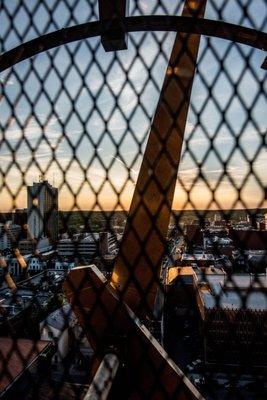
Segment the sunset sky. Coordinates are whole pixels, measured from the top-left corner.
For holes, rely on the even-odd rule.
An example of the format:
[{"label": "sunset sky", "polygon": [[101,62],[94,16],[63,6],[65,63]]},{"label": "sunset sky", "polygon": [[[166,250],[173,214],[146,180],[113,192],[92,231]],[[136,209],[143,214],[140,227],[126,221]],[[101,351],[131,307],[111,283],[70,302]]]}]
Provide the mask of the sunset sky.
[{"label": "sunset sky", "polygon": [[[175,35],[160,33],[154,34],[134,33],[129,36],[128,50],[115,53],[105,53],[98,38],[75,43],[38,55],[32,60],[23,61],[10,70],[1,73],[0,114],[0,211],[7,211],[19,207],[26,207],[26,186],[39,179],[41,173],[59,188],[59,204],[61,209],[72,209],[75,200],[80,209],[128,209],[137,177],[146,142]],[[195,78],[186,130],[186,139],[178,176],[174,205],[175,209],[199,208],[266,207],[267,163],[266,134],[267,121],[266,72],[260,68],[265,56],[263,52],[242,45],[229,47],[229,42],[219,39],[209,39],[202,37],[200,48],[198,70]],[[41,7],[34,21],[40,32],[45,33],[73,24],[61,0],[54,16],[54,23],[46,26],[47,16],[45,9]],[[6,37],[8,27],[6,13],[0,12],[0,37],[5,38],[1,51],[15,47],[21,42],[14,32]],[[259,29],[266,30],[266,8],[260,0],[248,9],[250,17]],[[22,9],[16,13],[15,22],[22,35],[27,31],[25,41],[37,36],[36,30],[25,30],[28,21]],[[242,13],[234,1],[230,0],[223,16],[227,22],[240,23]],[[75,15],[79,24],[88,21],[91,13],[88,3],[81,1]],[[151,14],[155,1],[138,1],[140,11],[136,10],[132,1],[130,14]],[[217,204],[211,202],[212,192],[224,170],[222,162],[226,162],[226,173],[214,194]],[[208,0],[206,18],[218,19]],[[237,192],[233,184],[239,189],[244,204],[236,202]],[[179,1],[166,2],[172,5],[168,12],[173,13]],[[12,1],[4,1],[12,15]],[[223,72],[216,76],[220,65],[218,60],[222,60]],[[246,108],[251,108],[251,118],[247,121]],[[166,56],[159,55],[158,40]],[[232,96],[231,104],[222,117],[222,113]],[[251,167],[253,172],[244,184],[244,180]],[[247,18],[241,24],[251,26]],[[37,78],[37,73],[43,82],[42,86]],[[234,85],[238,96],[233,96]],[[213,148],[208,153],[212,138]],[[164,14],[163,10],[158,9],[157,14]],[[97,15],[91,15],[91,20],[97,19]],[[227,73],[234,83],[230,85]],[[208,92],[206,86],[210,87],[212,98]],[[198,120],[195,115],[201,111]],[[32,150],[35,160],[32,164]],[[46,0],[49,7],[52,1]],[[23,88],[24,94],[18,97]],[[149,79],[148,70],[153,78]],[[219,162],[216,151],[221,158]],[[210,47],[205,53],[208,43]]]}]

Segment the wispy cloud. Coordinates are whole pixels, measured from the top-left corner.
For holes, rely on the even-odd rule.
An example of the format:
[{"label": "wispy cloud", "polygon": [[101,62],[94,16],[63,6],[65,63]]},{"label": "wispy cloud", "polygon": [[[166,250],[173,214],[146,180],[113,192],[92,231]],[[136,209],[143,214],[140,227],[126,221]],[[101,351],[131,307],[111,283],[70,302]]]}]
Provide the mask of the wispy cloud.
[{"label": "wispy cloud", "polygon": [[58,142],[63,137],[63,133],[59,129],[57,125],[57,118],[55,117],[50,118],[44,125],[40,125],[34,116],[31,116],[28,121],[26,126],[24,126],[22,130],[18,125],[17,120],[13,117],[9,123],[8,127],[4,132],[5,138],[11,146],[15,146],[25,138],[34,146],[39,140],[43,140],[44,143],[47,140],[52,149]]}]

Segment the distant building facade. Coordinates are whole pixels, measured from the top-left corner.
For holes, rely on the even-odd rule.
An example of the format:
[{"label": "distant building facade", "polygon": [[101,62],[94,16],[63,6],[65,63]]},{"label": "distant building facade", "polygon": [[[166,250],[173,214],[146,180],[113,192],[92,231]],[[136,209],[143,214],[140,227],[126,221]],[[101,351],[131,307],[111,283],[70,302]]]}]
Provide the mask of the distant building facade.
[{"label": "distant building facade", "polygon": [[[266,368],[267,364],[266,330],[267,302],[266,296],[267,282],[265,274],[232,274],[231,279],[223,272],[214,268],[207,268],[201,271],[187,266],[169,268],[165,288],[165,311],[173,319],[178,315],[189,315],[190,310],[196,310],[198,314],[198,330],[203,341],[204,357],[205,364],[225,365],[239,367],[262,367]],[[244,304],[244,294],[246,299]]]},{"label": "distant building facade", "polygon": [[98,234],[94,234],[85,237],[82,239],[77,241],[77,253],[78,257],[84,259],[82,260],[88,261],[93,258],[97,256],[98,254],[99,235]]},{"label": "distant building facade", "polygon": [[[27,263],[29,272],[33,272],[35,273],[43,271],[45,269],[46,263],[36,257],[32,257],[28,259],[27,258]],[[18,260],[15,258],[13,258],[9,260],[9,272],[13,274],[12,275],[16,277],[20,276],[23,272]]]},{"label": "distant building facade", "polygon": [[24,239],[19,241],[18,246],[22,255],[27,255],[33,253],[37,250],[37,251],[42,252],[48,251],[52,248],[50,240],[46,237],[44,237],[36,241],[29,239]]},{"label": "distant building facade", "polygon": [[21,227],[25,224],[27,223],[27,209],[23,208],[24,209],[16,209],[14,213],[12,215],[13,224],[20,225]]},{"label": "distant building facade", "polygon": [[116,236],[112,233],[108,232],[104,232],[100,234],[91,232],[92,233],[75,234],[73,238],[63,238],[58,241],[57,248],[57,252],[59,257],[64,258],[71,258],[76,257],[81,259],[89,261],[96,257],[100,255],[102,256],[111,254],[115,254],[118,248],[118,242],[122,236],[120,235]]},{"label": "distant building facade", "polygon": [[266,250],[267,232],[266,230],[262,230],[250,229],[247,230],[243,229],[233,229],[231,232],[230,236],[233,242],[234,246],[243,250]]},{"label": "distant building facade", "polygon": [[13,222],[9,221],[5,224],[1,223],[0,226],[0,250],[11,249],[13,246],[13,240],[17,239],[21,231],[21,227],[20,226],[16,224],[12,224],[12,223]]},{"label": "distant building facade", "polygon": [[89,362],[93,354],[93,351],[90,346],[69,304],[65,304],[62,308],[58,309],[52,313],[48,315],[46,319],[40,323],[40,336],[42,340],[53,342],[56,347],[56,352],[52,361],[54,369],[62,363],[66,357],[76,349],[76,353],[72,360],[74,364],[78,364],[79,360],[79,355],[81,355],[85,362]]},{"label": "distant building facade", "polygon": [[46,236],[53,241],[56,241],[58,237],[58,189],[49,184],[49,181],[43,180],[37,183],[35,181],[32,186],[27,186],[28,204],[28,223],[30,232],[32,236],[38,239],[42,237]]},{"label": "distant building facade", "polygon": [[[197,301],[202,321],[201,325],[203,330],[205,363],[237,366],[267,367],[266,328],[267,304],[265,293],[266,293],[266,279],[265,275],[257,275],[258,282],[254,276],[246,274],[235,275],[233,274],[230,282],[226,275],[221,275],[206,276],[204,281],[198,282],[196,291]],[[247,297],[245,307],[242,303],[242,296],[245,292]]]}]

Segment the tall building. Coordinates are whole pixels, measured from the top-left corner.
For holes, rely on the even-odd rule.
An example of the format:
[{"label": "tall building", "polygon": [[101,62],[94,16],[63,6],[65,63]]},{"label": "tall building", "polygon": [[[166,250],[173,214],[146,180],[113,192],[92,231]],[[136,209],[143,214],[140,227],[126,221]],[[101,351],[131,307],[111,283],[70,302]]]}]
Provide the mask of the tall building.
[{"label": "tall building", "polygon": [[38,239],[45,236],[52,240],[52,241],[56,241],[58,237],[58,189],[49,184],[48,180],[42,180],[38,183],[34,182],[32,186],[27,186],[28,208],[28,221],[29,229],[30,233],[33,237]]}]

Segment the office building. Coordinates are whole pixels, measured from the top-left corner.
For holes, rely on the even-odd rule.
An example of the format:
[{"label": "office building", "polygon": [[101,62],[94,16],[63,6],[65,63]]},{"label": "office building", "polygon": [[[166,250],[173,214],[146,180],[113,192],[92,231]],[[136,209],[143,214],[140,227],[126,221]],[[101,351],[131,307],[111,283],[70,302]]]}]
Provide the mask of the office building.
[{"label": "office building", "polygon": [[[168,329],[174,329],[181,326],[181,318],[190,318],[195,324],[195,333],[190,332],[189,337],[193,342],[193,334],[202,340],[204,361],[206,365],[241,367],[266,367],[267,363],[266,338],[266,321],[267,305],[266,294],[267,282],[265,274],[232,274],[230,280],[227,274],[217,268],[195,269],[189,266],[183,267],[172,267],[168,269],[165,288],[165,322],[169,325]],[[246,300],[245,307],[243,301],[244,297]]]},{"label": "office building", "polygon": [[[203,276],[197,284],[197,300],[202,322],[201,324],[204,341],[204,356],[206,364],[221,364],[234,366],[261,367],[266,367],[267,363],[266,336],[266,317],[267,313],[266,288],[266,278],[265,274],[255,276],[247,274],[233,274],[230,281],[226,275],[206,275],[203,283]],[[245,307],[241,298],[246,295]]]},{"label": "office building", "polygon": [[57,246],[57,250],[59,257],[74,257],[76,248],[74,240],[69,238],[59,239]]},{"label": "office building", "polygon": [[28,198],[28,221],[29,229],[30,233],[34,238],[39,239],[46,236],[53,241],[56,241],[58,237],[58,189],[49,184],[49,182],[45,180],[41,180],[39,183],[34,182],[32,186],[28,186],[27,190]]}]

